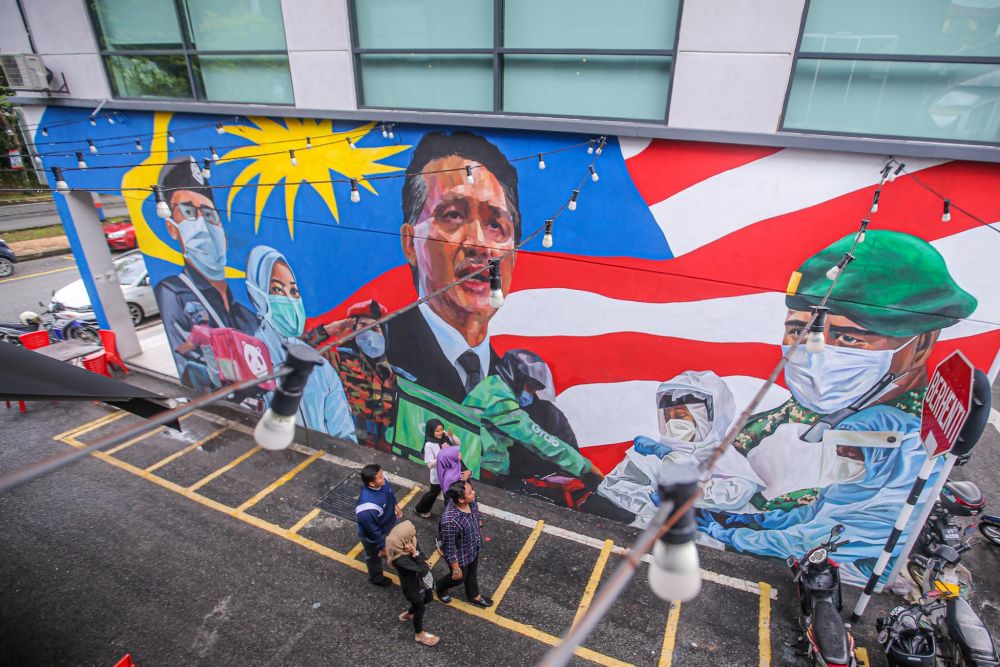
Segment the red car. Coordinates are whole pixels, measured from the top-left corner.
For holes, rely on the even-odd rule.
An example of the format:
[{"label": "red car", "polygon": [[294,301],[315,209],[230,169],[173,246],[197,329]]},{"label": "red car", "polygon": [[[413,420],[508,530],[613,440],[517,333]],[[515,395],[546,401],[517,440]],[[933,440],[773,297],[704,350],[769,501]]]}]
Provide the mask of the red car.
[{"label": "red car", "polygon": [[137,247],[134,228],[131,222],[127,220],[122,222],[109,223],[104,226],[104,233],[109,246],[113,250],[130,250]]}]

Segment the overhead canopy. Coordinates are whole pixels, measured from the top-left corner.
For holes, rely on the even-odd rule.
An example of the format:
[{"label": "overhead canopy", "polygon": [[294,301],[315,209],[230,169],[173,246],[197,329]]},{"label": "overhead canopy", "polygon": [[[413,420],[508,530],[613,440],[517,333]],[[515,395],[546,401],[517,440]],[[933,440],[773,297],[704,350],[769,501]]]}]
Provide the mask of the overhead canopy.
[{"label": "overhead canopy", "polygon": [[0,343],[0,400],[19,400],[24,401],[47,400],[77,401],[92,400],[108,403],[142,417],[147,418],[167,410],[164,397],[136,386],[97,374],[80,367],[53,359],[22,347],[7,343]]}]

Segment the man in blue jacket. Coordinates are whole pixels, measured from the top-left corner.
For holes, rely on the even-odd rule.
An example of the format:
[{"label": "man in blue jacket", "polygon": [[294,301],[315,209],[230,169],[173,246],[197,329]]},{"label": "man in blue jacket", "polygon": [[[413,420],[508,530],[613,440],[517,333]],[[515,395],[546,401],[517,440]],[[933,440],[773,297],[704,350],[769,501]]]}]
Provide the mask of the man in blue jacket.
[{"label": "man in blue jacket", "polygon": [[375,464],[368,464],[362,470],[361,474],[363,485],[360,492],[356,508],[356,516],[358,531],[366,556],[366,563],[370,584],[386,587],[391,582],[383,573],[382,559],[385,553],[385,538],[403,512],[398,508],[394,493],[381,468]]}]

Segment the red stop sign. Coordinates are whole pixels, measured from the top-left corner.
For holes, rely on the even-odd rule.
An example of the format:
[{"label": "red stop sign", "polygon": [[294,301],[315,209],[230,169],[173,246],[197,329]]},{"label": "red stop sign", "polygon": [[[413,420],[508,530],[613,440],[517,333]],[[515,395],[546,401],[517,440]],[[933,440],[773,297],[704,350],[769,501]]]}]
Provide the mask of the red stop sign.
[{"label": "red stop sign", "polygon": [[961,352],[957,350],[938,365],[931,379],[924,397],[922,410],[920,434],[929,458],[933,458],[949,452],[955,444],[969,414],[971,407],[974,367]]}]

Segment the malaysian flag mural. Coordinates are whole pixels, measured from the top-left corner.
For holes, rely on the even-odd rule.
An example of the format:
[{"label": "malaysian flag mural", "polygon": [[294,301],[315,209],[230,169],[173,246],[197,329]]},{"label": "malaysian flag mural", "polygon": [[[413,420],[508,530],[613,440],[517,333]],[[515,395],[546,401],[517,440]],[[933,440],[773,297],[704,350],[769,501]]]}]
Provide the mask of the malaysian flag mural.
[{"label": "malaysian flag mural", "polygon": [[[827,272],[850,248],[864,216],[871,224],[833,294],[824,354],[798,353],[704,485],[698,513],[703,542],[769,558],[801,553],[842,522],[851,543],[840,552],[846,581],[864,581],[925,456],[917,437],[920,407],[930,369],[957,348],[994,379],[1000,340],[1000,304],[992,268],[1000,240],[988,225],[1000,218],[1000,167],[977,163],[907,158],[898,178],[883,187],[876,212],[868,213],[887,156],[610,137],[604,147],[590,136],[287,119],[221,119],[159,113],[134,116],[127,127],[98,128],[110,146],[121,132],[142,134],[143,154],[94,156],[91,170],[74,172],[71,155],[64,160],[69,185],[123,191],[150,271],[180,378],[191,387],[208,390],[281,364],[285,345],[324,346],[325,362],[310,379],[299,422],[312,429],[425,463],[425,444],[456,445],[475,479],[639,526],[656,511],[655,471],[663,457],[705,459],[762,384],[830,284]],[[400,310],[501,257],[502,307],[491,305],[488,271],[406,311]],[[42,152],[74,110],[49,110],[50,137],[35,137]],[[339,347],[330,343],[387,315],[389,320]],[[254,410],[267,408],[268,387],[241,399]],[[982,221],[953,209],[950,222],[941,222],[943,196]],[[554,217],[550,248],[536,235]]]}]

